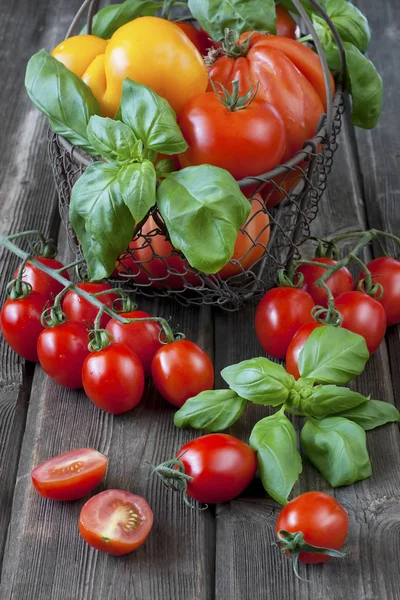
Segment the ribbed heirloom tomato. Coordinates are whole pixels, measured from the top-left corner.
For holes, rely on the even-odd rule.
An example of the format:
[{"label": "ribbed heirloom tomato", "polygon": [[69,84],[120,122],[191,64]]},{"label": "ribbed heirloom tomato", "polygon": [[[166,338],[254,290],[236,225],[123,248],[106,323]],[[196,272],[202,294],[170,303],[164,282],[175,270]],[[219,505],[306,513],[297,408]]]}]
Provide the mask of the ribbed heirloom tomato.
[{"label": "ribbed heirloom tomato", "polygon": [[103,479],[107,470],[108,459],[102,454],[91,448],[80,448],[80,449],[68,451],[51,458],[40,464],[32,470],[31,475],[32,481],[35,488],[41,496],[54,500],[67,501],[79,499],[90,493]]},{"label": "ribbed heirloom tomato", "polygon": [[[384,256],[374,259],[366,265],[372,275],[372,283],[382,285],[383,289],[383,296],[378,300],[383,307],[385,311],[387,319],[387,327],[400,322],[400,261],[393,258]],[[357,285],[366,278],[362,272],[357,281]]]},{"label": "ribbed heirloom tomato", "polygon": [[[327,293],[324,288],[316,286],[316,281],[325,274],[326,270],[324,267],[320,267],[316,265],[306,265],[299,265],[296,269],[296,273],[301,273],[304,277],[304,282],[301,288],[308,292],[314,300],[315,304],[327,307],[328,301]],[[343,267],[330,276],[325,283],[330,290],[334,298],[345,292],[353,290],[353,279],[351,273],[346,267]],[[328,267],[335,265],[338,262],[329,257],[318,257],[310,260],[313,262],[324,264]]]},{"label": "ribbed heirloom tomato", "polygon": [[[22,281],[31,285],[33,290],[34,291],[39,293],[49,301],[53,300],[55,296],[63,290],[64,286],[59,282],[51,277],[31,263],[27,262],[24,266],[22,277]],[[35,260],[47,267],[54,270],[62,269],[64,265],[59,261],[55,259],[49,258],[36,257]],[[62,271],[61,274],[64,278],[69,279],[68,271]],[[12,277],[16,278],[21,267],[18,267]]]},{"label": "ribbed heirloom tomato", "polygon": [[38,337],[44,328],[41,322],[41,316],[46,304],[46,298],[36,292],[32,291],[27,297],[13,300],[14,299],[8,298],[3,307],[0,314],[0,321],[1,331],[9,346],[19,355],[26,360],[36,362],[38,361],[37,344]]},{"label": "ribbed heirloom tomato", "polygon": [[[86,322],[93,325],[99,309],[88,301],[80,296],[74,290],[69,290],[64,297],[62,304],[62,309],[70,321]],[[108,283],[100,282],[81,282],[75,285],[89,294],[96,294],[101,292],[105,292],[112,289]],[[111,309],[114,301],[119,297],[114,293],[106,293],[98,296],[98,300],[104,305]],[[111,317],[105,313],[101,316],[100,327],[103,329]]]}]

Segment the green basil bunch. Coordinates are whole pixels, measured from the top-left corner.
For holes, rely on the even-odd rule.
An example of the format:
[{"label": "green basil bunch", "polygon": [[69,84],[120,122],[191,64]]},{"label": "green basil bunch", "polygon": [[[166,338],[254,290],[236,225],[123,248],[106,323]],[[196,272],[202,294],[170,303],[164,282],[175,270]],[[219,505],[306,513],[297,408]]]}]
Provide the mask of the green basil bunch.
[{"label": "green basil bunch", "polygon": [[[234,178],[224,169],[208,165],[185,168],[178,172],[171,172],[171,161],[165,159],[157,163],[158,153],[171,155],[186,151],[187,144],[176,121],[176,115],[168,103],[148,87],[127,79],[123,83],[121,103],[116,120],[99,117],[99,104],[85,83],[54,58],[42,50],[30,59],[27,68],[25,83],[30,99],[48,118],[53,130],[87,152],[103,159],[89,166],[73,187],[69,214],[71,223],[82,246],[91,279],[100,280],[112,274],[118,256],[127,249],[136,223],[142,221],[151,208],[156,204],[164,220],[173,246],[182,252],[192,267],[207,274],[216,273],[231,259],[240,227],[246,222],[251,207]],[[158,187],[157,179],[163,179]]]},{"label": "green basil bunch", "polygon": [[345,329],[327,326],[314,329],[299,356],[300,379],[296,381],[282,366],[262,357],[252,359],[224,368],[221,374],[229,386],[229,390],[217,390],[204,392],[186,402],[175,414],[174,422],[177,427],[191,427],[216,432],[224,430],[240,418],[245,410],[248,402],[281,408],[277,412],[260,420],[254,427],[250,436],[250,444],[257,453],[260,475],[264,486],[269,495],[284,505],[302,469],[301,457],[296,444],[296,430],[284,412],[307,418],[300,435],[303,452],[333,487],[354,483],[371,475],[371,466],[366,445],[365,431],[391,422],[400,421],[400,413],[393,405],[370,398],[343,386],[362,372],[369,356],[364,338]]}]

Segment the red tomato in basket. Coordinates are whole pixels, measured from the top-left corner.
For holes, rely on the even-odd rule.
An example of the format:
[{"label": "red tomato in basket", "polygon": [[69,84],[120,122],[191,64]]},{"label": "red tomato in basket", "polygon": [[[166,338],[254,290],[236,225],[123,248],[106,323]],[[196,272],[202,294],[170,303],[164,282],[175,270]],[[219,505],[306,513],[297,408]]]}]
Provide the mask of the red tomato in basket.
[{"label": "red tomato in basket", "polygon": [[186,35],[192,42],[196,47],[202,56],[206,55],[209,48],[215,48],[220,45],[211,40],[207,32],[194,26],[191,22],[174,22]]},{"label": "red tomato in basket", "polygon": [[289,12],[282,6],[278,4],[276,7],[276,21],[277,35],[280,36],[287,37],[292,39],[296,39],[296,32],[297,24],[291,16]]}]

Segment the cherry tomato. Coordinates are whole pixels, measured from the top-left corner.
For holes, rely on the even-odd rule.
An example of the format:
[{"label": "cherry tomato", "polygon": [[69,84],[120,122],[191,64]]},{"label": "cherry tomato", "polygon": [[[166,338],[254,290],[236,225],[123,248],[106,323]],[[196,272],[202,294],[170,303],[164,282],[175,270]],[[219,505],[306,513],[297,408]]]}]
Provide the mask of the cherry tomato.
[{"label": "cherry tomato", "polygon": [[260,344],[267,353],[274,357],[284,359],[290,342],[297,331],[303,324],[313,322],[313,318],[311,314],[314,302],[310,295],[305,290],[289,287],[280,287],[272,289],[265,294],[261,300],[257,308],[255,318],[255,327],[257,336]]},{"label": "cherry tomato", "polygon": [[[259,175],[272,169],[280,162],[286,147],[286,138],[284,122],[277,109],[266,101],[259,100],[258,96],[245,108],[238,110],[231,110],[225,106],[218,95],[213,91],[196,96],[186,103],[180,113],[178,122],[189,148],[178,156],[182,167],[205,164],[209,164],[228,170],[234,178],[238,180],[249,175]],[[232,93],[230,81],[227,90]]]},{"label": "cherry tomato", "polygon": [[199,29],[189,22],[174,22],[186,35],[190,39],[202,56],[206,55],[209,49],[217,47],[217,44],[212,40],[210,38],[207,32],[206,33],[203,29]]},{"label": "cherry tomato", "polygon": [[86,358],[82,368],[82,377],[84,390],[91,401],[103,410],[112,414],[120,414],[131,410],[140,402],[144,389],[144,373],[142,364],[137,356],[126,345],[113,343],[104,349],[97,352],[93,352]]},{"label": "cherry tomato", "polygon": [[[93,325],[99,309],[80,296],[72,290],[69,290],[65,296],[62,305],[62,309],[70,321],[81,321]],[[80,282],[76,286],[88,293],[93,294],[113,289],[108,283],[102,282]],[[112,308],[113,302],[119,297],[114,293],[99,295],[98,300],[109,308]],[[103,314],[100,321],[100,328],[104,328],[111,318],[108,314]]]},{"label": "cherry tomato", "polygon": [[280,36],[287,37],[292,39],[296,39],[296,30],[297,24],[291,16],[289,12],[282,6],[278,4],[276,7],[276,21],[277,35]]},{"label": "cherry tomato", "polygon": [[88,330],[86,325],[82,322],[68,321],[57,326],[44,329],[39,336],[37,344],[37,349],[39,361],[44,371],[58,384],[72,389],[82,387],[82,367],[85,360],[89,354],[88,345]]},{"label": "cherry tomato", "polygon": [[187,399],[195,396],[203,391],[212,389],[214,384],[214,367],[206,352],[193,342],[186,340],[179,340],[165,345],[157,351],[153,359],[151,371],[155,386],[161,395],[169,402],[175,406],[180,407],[185,403]]},{"label": "cherry tomato", "polygon": [[[29,283],[34,291],[39,293],[49,301],[54,299],[54,297],[64,289],[63,285],[33,265],[27,262],[24,267],[22,279],[24,282]],[[51,258],[41,258],[39,257],[34,259],[47,267],[56,270],[63,268],[64,265],[59,261]],[[70,279],[68,271],[64,271],[60,274],[68,280]],[[17,277],[20,267],[18,267],[14,273],[14,278]]]},{"label": "cherry tomato", "polygon": [[[112,335],[114,342],[128,346],[137,356],[140,360],[143,366],[145,376],[150,375],[152,361],[155,354],[162,346],[159,338],[161,331],[161,326],[156,322],[151,322],[153,321],[123,324],[112,318],[107,324],[106,328]],[[120,316],[127,319],[144,318],[151,318],[150,314],[143,311],[134,311],[126,313],[121,313]]]},{"label": "cherry tomato", "polygon": [[219,503],[229,501],[241,494],[254,478],[257,468],[257,459],[256,454],[250,446],[234,437],[226,434],[210,434],[190,441],[180,449],[178,455],[184,466],[186,474],[194,479],[187,482],[187,494],[195,500],[202,503]]},{"label": "cherry tomato", "polygon": [[[345,542],[348,531],[348,516],[346,510],[332,497],[322,492],[307,492],[293,499],[280,511],[276,525],[276,531],[286,531],[290,533],[302,532],[306,543],[319,547],[339,550]],[[304,563],[314,564],[327,562],[331,558],[324,554],[305,552],[300,552],[299,560]]]},{"label": "cherry tomato", "polygon": [[[383,286],[384,292],[383,296],[379,301],[385,311],[387,319],[387,327],[400,322],[400,262],[394,258],[388,257],[380,257],[371,261],[367,266],[372,275],[373,283],[379,283]],[[360,280],[364,280],[364,276],[362,272],[357,281],[357,285]]]},{"label": "cherry tomato", "polygon": [[299,355],[312,331],[324,324],[316,322],[310,322],[301,326],[293,337],[288,347],[286,354],[286,371],[290,374],[294,376],[296,380],[300,378],[300,374],[298,368]]},{"label": "cherry tomato", "polygon": [[33,485],[41,496],[54,500],[64,501],[75,500],[83,497],[90,493],[103,479],[106,472],[108,461],[107,457],[92,448],[80,448],[80,449],[68,451],[51,458],[40,464],[32,470],[31,475]]},{"label": "cherry tomato", "polygon": [[1,311],[0,318],[0,323],[2,334],[11,348],[19,355],[26,360],[36,362],[38,361],[37,344],[38,337],[44,328],[41,322],[41,315],[47,302],[46,298],[36,292],[32,291],[27,297],[15,300],[8,298]]},{"label": "cherry tomato", "polygon": [[[310,294],[316,305],[327,307],[328,303],[328,297],[326,292],[323,288],[316,285],[316,281],[327,271],[322,267],[307,265],[298,265],[296,272],[302,273],[304,277],[304,282],[302,288]],[[326,282],[334,298],[345,292],[351,291],[354,285],[352,276],[350,272],[346,267],[343,267],[330,276]],[[311,262],[316,262],[325,264],[329,266],[335,265],[336,261],[331,258],[323,257],[321,258],[313,258]]]},{"label": "cherry tomato", "polygon": [[144,498],[121,490],[112,489],[101,492],[89,499],[81,510],[79,521],[79,531],[83,539],[91,546],[99,550],[116,556],[126,554],[136,549],[143,544],[150,532],[153,524],[153,512]]},{"label": "cherry tomato", "polygon": [[378,302],[366,294],[356,291],[351,291],[340,295],[335,301],[335,305],[337,309],[341,314],[343,318],[341,327],[345,328],[364,337],[369,351],[371,354],[376,351],[384,338],[386,330],[386,315],[383,306]]}]

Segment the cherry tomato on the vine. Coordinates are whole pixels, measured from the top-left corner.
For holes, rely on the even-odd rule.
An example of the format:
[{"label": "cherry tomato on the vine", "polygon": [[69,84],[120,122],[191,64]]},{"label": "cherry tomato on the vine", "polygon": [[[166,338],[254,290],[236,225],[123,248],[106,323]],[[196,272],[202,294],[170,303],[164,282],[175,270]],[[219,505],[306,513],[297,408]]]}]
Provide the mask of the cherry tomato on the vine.
[{"label": "cherry tomato on the vine", "polygon": [[41,322],[41,315],[48,300],[37,292],[32,291],[28,296],[14,300],[10,298],[7,299],[1,311],[0,318],[0,324],[2,333],[7,342],[15,352],[23,358],[30,361],[38,362],[37,344],[38,338],[41,332],[44,328]]},{"label": "cherry tomato on the vine", "polygon": [[152,361],[151,372],[155,385],[160,394],[169,402],[175,406],[180,407],[185,403],[187,399],[195,396],[203,391],[212,389],[214,384],[214,370],[212,362],[206,352],[196,344],[187,340],[179,340],[174,342],[166,344],[158,350]]},{"label": "cherry tomato on the vine", "polygon": [[126,554],[136,549],[143,544],[150,532],[153,524],[153,512],[144,498],[121,490],[112,489],[101,492],[89,499],[81,510],[79,521],[79,531],[83,539],[91,546],[99,550],[116,556]]},{"label": "cherry tomato on the vine", "polygon": [[[387,319],[387,327],[400,322],[400,261],[393,258],[384,256],[375,259],[368,263],[367,267],[371,273],[373,284],[378,283],[382,285],[384,290],[383,296],[379,301],[385,311]],[[365,276],[362,272],[357,281],[357,285],[360,280],[364,280]]]},{"label": "cherry tomato on the vine", "polygon": [[[285,531],[291,533],[303,532],[304,541],[312,546],[340,550],[346,539],[348,531],[348,516],[346,510],[332,497],[322,492],[312,492],[301,494],[289,502],[280,512],[276,525],[276,532]],[[305,552],[300,552],[299,559],[302,563],[316,564],[328,561],[331,557],[325,554]],[[302,550],[300,545],[295,551]]]},{"label": "cherry tomato on the vine", "polygon": [[[55,296],[63,290],[64,286],[59,282],[32,264],[28,262],[25,265],[23,270],[22,281],[29,283],[34,291],[39,293],[49,301],[54,299]],[[45,266],[51,269],[56,270],[60,269],[64,267],[63,263],[55,259],[49,258],[35,257],[36,260]],[[62,271],[61,275],[68,280],[70,279],[68,271]],[[16,278],[21,267],[18,267],[14,273],[14,278]]]},{"label": "cherry tomato on the vine", "polygon": [[286,354],[286,371],[290,374],[294,376],[296,380],[300,378],[300,375],[298,367],[299,355],[312,331],[324,325],[322,323],[314,322],[304,324],[300,327],[292,339],[288,347]]},{"label": "cherry tomato on the vine", "polygon": [[[316,281],[323,276],[326,271],[324,267],[305,265],[299,265],[296,270],[296,273],[302,273],[304,277],[304,281],[302,288],[310,294],[316,305],[327,307],[328,303],[328,297],[324,288],[316,286]],[[334,298],[345,292],[353,290],[353,279],[351,273],[346,267],[343,267],[330,276],[326,282]],[[327,257],[313,258],[312,262],[322,263],[331,266],[335,265],[337,261]]]},{"label": "cherry tomato on the vine", "polygon": [[40,464],[32,470],[31,475],[33,485],[41,496],[54,500],[67,501],[79,499],[90,493],[103,479],[106,472],[108,461],[107,457],[92,448],[80,448],[80,449],[68,451],[51,458]]},{"label": "cherry tomato on the vine", "polygon": [[314,306],[314,302],[311,296],[305,291],[301,289],[289,287],[278,287],[270,290],[263,296],[257,308],[255,318],[255,327],[257,336],[260,344],[267,353],[274,357],[284,359],[290,342],[297,331],[303,324],[313,322],[313,318],[311,312]]},{"label": "cherry tomato on the vine", "polygon": [[[110,332],[113,338],[114,342],[127,345],[138,357],[142,363],[144,370],[145,376],[151,375],[151,366],[153,358],[156,353],[162,346],[159,336],[162,330],[160,324],[154,321],[140,322],[132,322],[128,324],[123,324],[112,318],[107,324],[106,330]],[[120,316],[127,319],[150,318],[150,314],[146,312],[139,310],[120,314]]]},{"label": "cherry tomato on the vine", "polygon": [[84,390],[91,401],[103,410],[112,414],[120,414],[131,410],[140,402],[144,389],[144,373],[142,363],[132,350],[123,344],[111,343],[109,346],[99,351],[90,353],[85,360],[82,369],[82,377]]},{"label": "cherry tomato on the vine", "polygon": [[44,371],[58,384],[72,389],[82,387],[82,367],[85,360],[89,354],[88,345],[89,342],[87,326],[82,322],[68,321],[59,325],[47,328],[42,331],[38,339],[37,345],[37,349],[39,361]]},{"label": "cherry tomato on the vine", "polygon": [[377,301],[366,294],[358,291],[351,291],[340,295],[335,301],[335,305],[337,309],[343,317],[341,327],[345,328],[364,337],[369,351],[371,354],[377,350],[385,336],[386,328],[386,315],[383,306]]},{"label": "cherry tomato on the vine", "polygon": [[[69,320],[85,322],[93,325],[99,309],[80,296],[74,290],[69,290],[63,299],[62,308]],[[94,294],[112,289],[108,283],[102,282],[81,282],[75,285],[89,294]],[[119,297],[114,293],[98,295],[99,301],[109,308],[112,308],[113,302]],[[104,313],[101,318],[100,323],[100,328],[104,328],[111,317]]]}]

